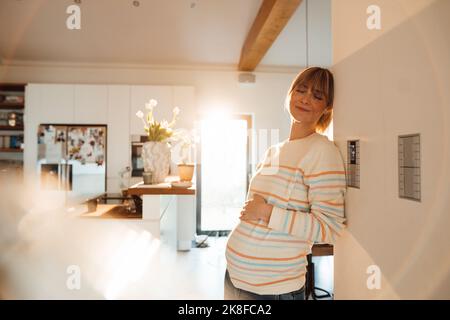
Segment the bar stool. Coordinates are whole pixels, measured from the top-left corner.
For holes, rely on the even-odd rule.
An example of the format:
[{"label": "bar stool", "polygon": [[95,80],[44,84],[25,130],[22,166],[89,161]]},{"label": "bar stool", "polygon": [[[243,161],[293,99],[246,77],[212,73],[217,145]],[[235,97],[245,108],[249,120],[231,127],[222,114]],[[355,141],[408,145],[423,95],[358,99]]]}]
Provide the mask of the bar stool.
[{"label": "bar stool", "polygon": [[[328,244],[315,244],[312,248],[312,253],[307,256],[307,261],[308,263],[306,277],[305,298],[307,301],[310,295],[314,300],[324,298],[331,297],[331,293],[321,288],[315,287],[314,264],[312,261],[312,256],[326,256],[333,255],[334,251],[333,250],[333,246]],[[316,290],[326,293],[321,295],[316,295]]]}]

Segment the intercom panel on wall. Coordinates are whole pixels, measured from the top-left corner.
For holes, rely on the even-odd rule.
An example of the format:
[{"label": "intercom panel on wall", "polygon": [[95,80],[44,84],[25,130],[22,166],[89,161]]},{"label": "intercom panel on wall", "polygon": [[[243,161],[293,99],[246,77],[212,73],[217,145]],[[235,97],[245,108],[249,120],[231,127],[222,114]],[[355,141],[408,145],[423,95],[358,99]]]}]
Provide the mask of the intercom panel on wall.
[{"label": "intercom panel on wall", "polygon": [[411,134],[409,135],[402,135],[398,137],[398,158],[399,192],[399,197],[412,200],[421,201],[421,165],[420,142],[420,134]]},{"label": "intercom panel on wall", "polygon": [[360,140],[348,140],[347,143],[347,187],[360,188]]}]

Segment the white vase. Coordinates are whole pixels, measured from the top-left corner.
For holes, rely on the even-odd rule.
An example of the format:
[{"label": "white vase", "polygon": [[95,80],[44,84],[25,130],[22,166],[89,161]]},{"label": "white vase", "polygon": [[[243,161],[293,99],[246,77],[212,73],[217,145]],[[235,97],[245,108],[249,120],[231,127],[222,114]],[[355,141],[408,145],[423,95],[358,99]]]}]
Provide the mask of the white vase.
[{"label": "white vase", "polygon": [[170,167],[170,159],[171,154],[169,145],[165,142],[158,142],[150,141],[143,144],[142,152],[142,156],[144,168],[144,172],[152,172],[152,179],[153,183],[159,183],[164,182],[169,173]]}]

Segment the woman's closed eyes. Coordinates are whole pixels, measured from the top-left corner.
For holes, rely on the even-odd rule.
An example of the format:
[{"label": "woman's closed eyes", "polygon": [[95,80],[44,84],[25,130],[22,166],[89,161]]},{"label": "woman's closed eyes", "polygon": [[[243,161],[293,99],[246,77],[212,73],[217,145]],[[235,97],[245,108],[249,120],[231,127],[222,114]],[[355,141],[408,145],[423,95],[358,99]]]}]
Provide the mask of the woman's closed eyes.
[{"label": "woman's closed eyes", "polygon": [[[319,91],[315,90],[313,94],[313,97],[317,100],[322,101],[323,99],[323,94]],[[308,90],[306,87],[302,87],[298,89],[295,91],[299,93],[302,95],[306,94]]]}]

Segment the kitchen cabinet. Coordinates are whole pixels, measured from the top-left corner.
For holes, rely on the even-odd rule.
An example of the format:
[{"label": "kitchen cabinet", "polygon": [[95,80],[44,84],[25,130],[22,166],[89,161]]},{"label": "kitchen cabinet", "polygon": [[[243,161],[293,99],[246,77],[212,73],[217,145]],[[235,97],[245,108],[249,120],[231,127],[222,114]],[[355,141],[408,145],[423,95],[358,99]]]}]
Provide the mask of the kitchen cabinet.
[{"label": "kitchen cabinet", "polygon": [[73,123],[80,124],[106,124],[108,117],[108,87],[104,85],[75,85],[74,90],[74,108]]},{"label": "kitchen cabinet", "polygon": [[125,181],[121,181],[121,173],[125,173],[128,166],[130,166],[130,156],[131,152],[130,141],[130,123],[129,119],[130,111],[130,103],[131,87],[124,85],[110,85],[108,88],[108,107],[107,114],[108,136],[109,145],[107,157],[108,164],[107,167],[107,173],[108,191],[113,192],[119,192],[121,188],[121,183],[125,183]]}]

